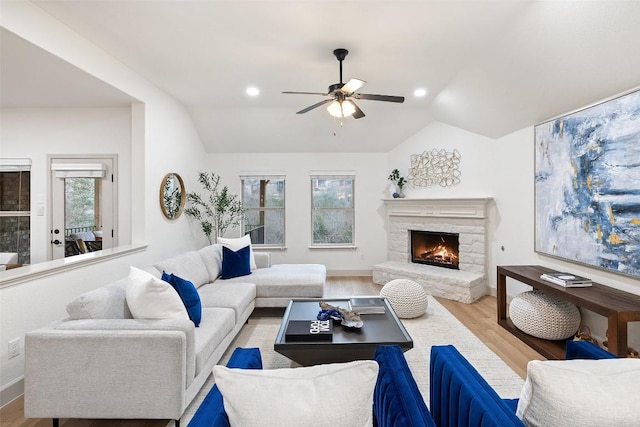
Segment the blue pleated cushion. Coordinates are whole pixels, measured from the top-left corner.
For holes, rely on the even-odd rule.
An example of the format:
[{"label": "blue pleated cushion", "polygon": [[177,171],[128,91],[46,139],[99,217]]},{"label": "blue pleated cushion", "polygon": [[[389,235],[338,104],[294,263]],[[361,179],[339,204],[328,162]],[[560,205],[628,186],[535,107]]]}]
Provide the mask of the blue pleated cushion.
[{"label": "blue pleated cushion", "polygon": [[396,345],[382,345],[377,347],[374,357],[379,366],[378,377],[374,393],[374,415],[378,426],[426,427],[435,426],[429,411],[419,390],[400,347]]},{"label": "blue pleated cushion", "polygon": [[501,399],[493,389],[466,359],[452,345],[448,346],[433,346],[431,350],[430,369],[430,408],[433,419],[438,426],[471,426],[496,427],[525,426],[515,414],[514,409],[518,401],[510,399],[508,403]]}]

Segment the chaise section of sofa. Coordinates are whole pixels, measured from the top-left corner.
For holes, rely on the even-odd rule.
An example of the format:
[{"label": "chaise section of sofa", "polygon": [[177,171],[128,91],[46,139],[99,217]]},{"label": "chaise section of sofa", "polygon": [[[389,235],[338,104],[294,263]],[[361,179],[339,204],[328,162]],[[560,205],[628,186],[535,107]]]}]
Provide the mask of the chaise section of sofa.
[{"label": "chaise section of sofa", "polygon": [[[256,285],[255,307],[286,307],[291,298],[323,298],[324,288],[326,280],[326,266],[319,264],[272,264],[270,253],[254,251],[254,255],[257,268],[251,271],[251,274],[228,279],[220,279],[220,273],[222,266],[222,251],[219,244],[214,244],[196,251],[191,251],[154,264],[156,276],[165,271],[192,281],[203,299],[212,298],[213,293],[219,296],[225,294],[239,283],[252,283]],[[222,291],[219,286],[224,286]]]},{"label": "chaise section of sofa", "polygon": [[[215,283],[251,282],[256,284],[256,307],[286,307],[292,298],[319,298],[323,297],[326,274],[326,269],[324,265],[314,264],[276,264],[266,268],[258,268],[249,275],[231,279],[218,279]],[[256,257],[269,254],[256,253]]]}]

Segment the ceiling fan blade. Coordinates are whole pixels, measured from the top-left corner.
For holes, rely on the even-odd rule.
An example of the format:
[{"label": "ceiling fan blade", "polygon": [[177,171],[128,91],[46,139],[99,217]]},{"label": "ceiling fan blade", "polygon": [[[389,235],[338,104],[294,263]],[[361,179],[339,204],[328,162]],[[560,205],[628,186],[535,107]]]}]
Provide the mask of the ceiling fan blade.
[{"label": "ceiling fan blade", "polygon": [[301,94],[314,95],[318,95],[327,96],[328,94],[329,93],[324,93],[308,92],[304,92],[286,91],[281,92],[284,94]]},{"label": "ceiling fan blade", "polygon": [[303,114],[311,110],[321,106],[328,103],[333,102],[334,100],[330,98],[331,99],[326,99],[308,107],[304,109],[297,112],[296,114]]},{"label": "ceiling fan blade", "polygon": [[340,90],[343,92],[347,94],[351,94],[358,90],[359,89],[366,84],[366,81],[351,78]]},{"label": "ceiling fan blade", "polygon": [[354,119],[358,119],[364,117],[365,117],[365,115],[363,111],[359,108],[355,102],[351,101],[355,108],[355,111],[352,116]]},{"label": "ceiling fan blade", "polygon": [[352,95],[354,98],[359,99],[383,101],[399,103],[404,103],[404,97],[400,96],[378,95],[357,93]]}]

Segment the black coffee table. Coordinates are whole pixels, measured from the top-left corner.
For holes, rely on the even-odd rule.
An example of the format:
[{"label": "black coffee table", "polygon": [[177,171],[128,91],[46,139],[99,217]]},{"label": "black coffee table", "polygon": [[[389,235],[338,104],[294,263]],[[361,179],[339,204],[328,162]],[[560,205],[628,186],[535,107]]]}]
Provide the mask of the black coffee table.
[{"label": "black coffee table", "polygon": [[334,321],[332,341],[295,342],[285,341],[285,330],[289,320],[315,320],[320,310],[319,302],[324,301],[332,305],[348,309],[347,299],[294,299],[289,302],[274,344],[275,351],[304,366],[328,363],[345,362],[357,360],[372,360],[377,346],[382,344],[399,345],[404,352],[414,347],[410,336],[386,299],[384,299],[386,309],[384,314],[371,314],[361,315],[365,325],[360,329],[347,329],[340,325],[340,321]]}]

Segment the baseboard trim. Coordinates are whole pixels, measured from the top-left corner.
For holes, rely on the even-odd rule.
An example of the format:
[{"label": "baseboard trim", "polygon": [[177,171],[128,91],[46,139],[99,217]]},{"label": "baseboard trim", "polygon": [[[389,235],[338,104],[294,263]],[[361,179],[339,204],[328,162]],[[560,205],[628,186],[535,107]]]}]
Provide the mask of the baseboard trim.
[{"label": "baseboard trim", "polygon": [[3,407],[10,403],[14,400],[18,398],[23,395],[24,391],[24,376],[22,376],[4,386],[0,391],[0,407]]},{"label": "baseboard trim", "polygon": [[357,276],[372,276],[372,269],[364,269],[360,270],[352,269],[331,269],[327,271],[327,277],[336,277]]}]

